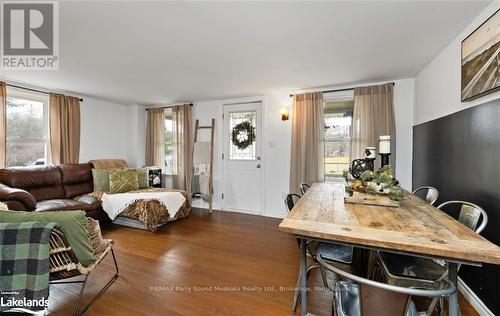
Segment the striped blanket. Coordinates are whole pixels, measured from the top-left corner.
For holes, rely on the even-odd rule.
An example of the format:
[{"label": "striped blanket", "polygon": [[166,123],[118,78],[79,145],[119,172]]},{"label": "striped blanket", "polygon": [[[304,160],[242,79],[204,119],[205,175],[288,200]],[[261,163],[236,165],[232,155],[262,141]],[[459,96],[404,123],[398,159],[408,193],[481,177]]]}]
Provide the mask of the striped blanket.
[{"label": "striped blanket", "polygon": [[51,230],[58,224],[54,223],[25,222],[23,223],[0,223],[0,313],[7,310],[28,311],[40,311],[46,309],[48,305],[49,287],[49,256],[50,252],[49,245]]}]

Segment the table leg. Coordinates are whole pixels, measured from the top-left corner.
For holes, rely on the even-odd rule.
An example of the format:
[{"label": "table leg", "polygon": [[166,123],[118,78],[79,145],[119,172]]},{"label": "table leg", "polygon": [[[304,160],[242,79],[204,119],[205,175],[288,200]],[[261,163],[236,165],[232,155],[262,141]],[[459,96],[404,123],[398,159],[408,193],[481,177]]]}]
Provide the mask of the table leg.
[{"label": "table leg", "polygon": [[307,246],[306,239],[302,238],[300,239],[301,257],[301,280],[300,284],[301,298],[302,316],[306,316],[307,314],[307,259],[307,253],[306,248]]},{"label": "table leg", "polygon": [[452,316],[458,316],[459,314],[458,295],[457,268],[457,264],[455,263],[450,262],[449,265],[449,277],[450,281],[454,284],[457,290],[449,297],[449,315]]}]

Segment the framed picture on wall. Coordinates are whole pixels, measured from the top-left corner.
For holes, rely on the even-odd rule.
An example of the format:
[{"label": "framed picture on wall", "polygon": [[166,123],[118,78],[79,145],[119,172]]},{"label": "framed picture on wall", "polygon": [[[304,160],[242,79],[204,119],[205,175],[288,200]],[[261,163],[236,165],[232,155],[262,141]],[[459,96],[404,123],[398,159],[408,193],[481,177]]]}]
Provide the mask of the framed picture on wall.
[{"label": "framed picture on wall", "polygon": [[500,10],[498,10],[488,19],[466,38],[461,42],[461,98],[462,102],[471,100],[487,94],[491,93],[500,89]]}]

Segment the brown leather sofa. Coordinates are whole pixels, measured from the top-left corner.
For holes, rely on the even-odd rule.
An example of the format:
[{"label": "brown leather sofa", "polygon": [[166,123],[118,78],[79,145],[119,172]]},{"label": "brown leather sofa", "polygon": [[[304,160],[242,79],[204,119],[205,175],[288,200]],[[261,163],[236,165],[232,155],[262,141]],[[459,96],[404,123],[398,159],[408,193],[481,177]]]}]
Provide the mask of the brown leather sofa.
[{"label": "brown leather sofa", "polygon": [[92,165],[88,164],[61,164],[57,165],[26,167],[17,167],[0,169],[0,202],[4,202],[11,210],[30,211],[51,211],[74,210],[84,210],[90,217],[100,220],[104,220],[109,219],[102,209],[101,204],[98,200],[85,194],[93,191]]}]

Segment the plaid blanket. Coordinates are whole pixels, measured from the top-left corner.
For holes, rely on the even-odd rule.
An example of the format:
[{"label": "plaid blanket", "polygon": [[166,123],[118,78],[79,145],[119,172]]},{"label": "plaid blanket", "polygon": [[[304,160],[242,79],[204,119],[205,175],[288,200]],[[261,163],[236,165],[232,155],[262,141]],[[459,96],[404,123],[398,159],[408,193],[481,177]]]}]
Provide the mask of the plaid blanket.
[{"label": "plaid blanket", "polygon": [[49,256],[50,252],[49,245],[49,241],[51,230],[58,224],[54,223],[26,222],[24,223],[0,223],[0,312],[13,309],[18,310],[25,310],[38,311],[46,309],[48,305],[49,285]]}]

